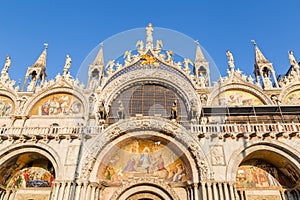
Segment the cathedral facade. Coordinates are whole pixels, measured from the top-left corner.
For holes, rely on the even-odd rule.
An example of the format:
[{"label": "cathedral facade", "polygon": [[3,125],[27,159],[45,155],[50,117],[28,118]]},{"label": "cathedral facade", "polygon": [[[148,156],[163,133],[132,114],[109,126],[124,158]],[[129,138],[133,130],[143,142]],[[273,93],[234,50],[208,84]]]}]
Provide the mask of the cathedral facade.
[{"label": "cathedral facade", "polygon": [[179,56],[174,52],[163,49],[163,41],[153,39],[153,28],[150,23],[146,28],[146,40],[137,41],[135,50],[125,52],[123,57],[104,63],[104,51],[102,45],[88,69],[88,79],[84,85],[70,75],[71,57],[67,54],[64,69],[54,79],[46,80],[46,71],[47,45],[33,65],[28,68],[23,84],[18,85],[9,77],[10,57],[6,56],[6,62],[1,72],[0,85],[0,200],[101,200],[161,200],[177,200],[181,199],[194,200],[295,200],[300,199],[300,90],[300,68],[291,50],[289,54],[290,65],[285,75],[277,77],[272,64],[264,55],[254,40],[255,57],[253,78],[236,69],[232,53],[228,49],[226,53],[228,60],[227,75],[212,83],[210,65],[197,41],[194,61]]}]

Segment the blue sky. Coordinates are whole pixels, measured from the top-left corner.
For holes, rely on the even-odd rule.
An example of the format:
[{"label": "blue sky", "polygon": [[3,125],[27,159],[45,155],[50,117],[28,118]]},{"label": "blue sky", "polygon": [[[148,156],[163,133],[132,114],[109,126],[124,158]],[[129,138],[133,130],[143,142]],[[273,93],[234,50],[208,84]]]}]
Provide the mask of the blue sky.
[{"label": "blue sky", "polygon": [[260,48],[267,58],[272,62],[277,74],[285,73],[289,67],[288,50],[294,50],[295,57],[300,61],[300,30],[299,26],[300,16],[299,8],[300,2],[296,0],[284,1],[275,0],[227,1],[159,1],[155,0],[151,1],[109,1],[89,0],[85,1],[31,0],[24,1],[14,0],[10,1],[2,1],[0,8],[0,66],[3,67],[6,55],[11,55],[12,65],[9,72],[12,79],[24,78],[27,67],[33,64],[43,49],[43,42],[49,43],[47,62],[47,70],[48,78],[54,78],[57,73],[62,71],[65,61],[65,54],[70,54],[72,58],[71,74],[76,75],[79,67],[90,51],[102,41],[117,33],[131,29],[144,27],[151,21],[154,26],[176,30],[194,39],[198,39],[200,43],[208,52],[222,73],[226,72],[227,65],[226,50],[230,49],[234,55],[236,67],[248,74],[252,74],[254,59],[253,46],[250,40],[255,39]]}]

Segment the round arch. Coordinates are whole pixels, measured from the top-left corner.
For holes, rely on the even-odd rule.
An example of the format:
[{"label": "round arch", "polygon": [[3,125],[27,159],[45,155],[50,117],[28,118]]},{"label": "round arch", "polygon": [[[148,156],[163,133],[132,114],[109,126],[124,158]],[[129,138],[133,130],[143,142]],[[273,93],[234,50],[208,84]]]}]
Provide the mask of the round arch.
[{"label": "round arch", "polygon": [[49,146],[41,143],[35,144],[37,143],[29,143],[27,144],[18,144],[9,146],[4,149],[0,150],[0,166],[1,166],[12,157],[25,153],[37,153],[42,155],[48,159],[52,164],[54,168],[55,172],[55,175],[56,179],[61,179],[64,175],[63,164],[62,164],[58,154],[56,151]]},{"label": "round arch", "polygon": [[227,177],[227,181],[234,182],[236,181],[236,173],[240,164],[241,164],[246,157],[253,153],[258,152],[262,150],[265,150],[278,155],[284,158],[291,163],[293,167],[294,167],[298,174],[300,174],[300,164],[297,157],[300,153],[299,151],[278,141],[263,141],[265,142],[257,141],[253,141],[255,142],[250,142],[245,144],[246,148],[242,147],[237,150],[233,152],[229,160],[226,171]]},{"label": "round arch", "polygon": [[265,104],[273,104],[272,100],[262,91],[262,89],[254,85],[249,85],[238,83],[232,83],[224,85],[220,86],[217,86],[211,93],[209,98],[207,102],[207,105],[211,105],[214,99],[220,94],[229,90],[243,91],[249,93],[253,95],[259,99]]},{"label": "round arch", "polygon": [[100,134],[92,141],[86,143],[86,150],[82,157],[81,164],[81,172],[80,174],[81,178],[88,179],[91,177],[96,177],[98,167],[103,158],[111,149],[114,145],[122,141],[131,137],[144,137],[146,132],[150,136],[162,137],[165,141],[170,141],[178,150],[184,154],[189,163],[191,169],[193,182],[199,182],[202,170],[205,171],[209,170],[209,163],[203,148],[196,138],[188,132],[187,132],[185,128],[178,124],[159,117],[143,117],[140,119],[126,119],[110,126],[104,133]]},{"label": "round arch", "polygon": [[156,199],[171,200],[179,200],[178,196],[175,193],[171,188],[165,185],[162,186],[166,187],[163,189],[159,187],[150,184],[146,182],[145,183],[141,183],[138,185],[128,186],[123,188],[119,191],[117,191],[115,195],[110,199],[113,200],[126,200],[130,198],[131,197],[136,196],[139,194],[147,193],[150,194],[155,195],[151,198],[156,197],[158,198]]},{"label": "round arch", "polygon": [[51,90],[41,92],[41,93],[36,96],[30,101],[26,102],[27,103],[23,106],[26,108],[23,112],[25,112],[22,114],[29,114],[29,113],[38,101],[52,94],[60,93],[64,93],[72,95],[79,99],[81,101],[84,111],[84,115],[87,115],[89,111],[88,106],[89,105],[88,102],[86,98],[82,93],[75,90],[73,88],[59,87],[60,88],[49,89]]},{"label": "round arch", "polygon": [[278,99],[283,103],[283,102],[289,94],[294,93],[292,92],[300,91],[300,85],[299,83],[297,84],[288,85],[288,86],[283,88],[281,93],[280,94]]},{"label": "round arch", "polygon": [[[123,91],[137,84],[147,83],[148,84],[156,84],[164,86],[170,88],[175,91],[176,91],[180,98],[183,100],[188,111],[191,109],[192,105],[199,109],[201,108],[201,103],[197,94],[194,87],[186,80],[176,74],[171,74],[164,70],[158,69],[149,69],[143,70],[132,71],[118,77],[113,80],[100,91],[98,91],[98,100],[105,100],[105,107],[108,108],[110,103]],[[176,80],[176,82],[173,81]]]}]

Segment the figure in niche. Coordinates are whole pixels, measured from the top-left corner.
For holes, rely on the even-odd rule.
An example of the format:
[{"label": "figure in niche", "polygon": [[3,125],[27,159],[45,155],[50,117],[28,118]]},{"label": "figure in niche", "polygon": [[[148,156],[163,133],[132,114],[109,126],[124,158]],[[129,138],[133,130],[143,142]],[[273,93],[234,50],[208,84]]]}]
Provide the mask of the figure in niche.
[{"label": "figure in niche", "polygon": [[64,76],[68,74],[69,73],[69,69],[71,65],[71,61],[72,62],[70,55],[69,57],[69,54],[67,54],[66,57],[65,65],[63,70],[63,74]]},{"label": "figure in niche", "polygon": [[271,78],[265,75],[264,74],[263,80],[264,78],[264,88],[268,89],[272,88],[272,83]]},{"label": "figure in niche", "polygon": [[171,110],[171,114],[170,119],[173,121],[177,121],[178,116],[177,101],[178,100],[175,100],[172,105]]},{"label": "figure in niche", "polygon": [[118,114],[119,119],[124,119],[125,118],[125,114],[124,107],[121,101],[117,102],[119,103]]},{"label": "figure in niche", "polygon": [[150,156],[150,149],[147,147],[146,146],[143,150],[141,156],[140,154],[139,164],[139,168],[140,166],[142,171],[146,171],[148,174],[150,170],[151,161]]},{"label": "figure in niche", "polygon": [[206,87],[205,86],[206,79],[204,75],[203,76],[202,72],[200,72],[199,77],[199,86],[202,88]]},{"label": "figure in niche", "polygon": [[107,114],[104,106],[104,102],[102,101],[99,103],[97,115],[99,122],[99,124],[103,124],[105,121],[107,117]]},{"label": "figure in niche", "polygon": [[28,84],[27,91],[33,91],[35,88],[37,81],[37,75],[36,71],[33,71],[31,75],[31,82]]}]

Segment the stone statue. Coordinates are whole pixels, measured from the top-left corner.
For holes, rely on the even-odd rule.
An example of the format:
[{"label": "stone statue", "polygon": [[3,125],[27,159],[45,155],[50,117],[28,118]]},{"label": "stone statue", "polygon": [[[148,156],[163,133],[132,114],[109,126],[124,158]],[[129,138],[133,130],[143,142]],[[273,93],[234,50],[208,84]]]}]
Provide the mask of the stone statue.
[{"label": "stone statue", "polygon": [[106,67],[107,71],[107,75],[110,76],[115,72],[114,70],[115,62],[114,64],[115,60],[111,60],[107,63]]},{"label": "stone statue", "polygon": [[104,106],[104,102],[103,101],[99,102],[99,104],[97,114],[99,124],[103,124],[105,121],[107,117],[107,114]]},{"label": "stone statue", "polygon": [[9,68],[10,68],[11,64],[11,61],[9,56],[6,56],[6,59],[5,64],[2,70],[2,74],[3,72],[7,73]]},{"label": "stone statue", "polygon": [[273,87],[272,84],[271,78],[268,76],[264,75],[263,78],[264,82],[263,80],[264,84],[264,87],[265,89],[269,89]]},{"label": "stone statue", "polygon": [[1,81],[6,82],[8,79],[9,81],[8,70],[11,65],[11,61],[9,56],[6,56],[6,61],[4,66],[1,72]]},{"label": "stone statue", "polygon": [[63,75],[67,75],[69,73],[69,69],[71,65],[71,61],[72,62],[70,55],[69,57],[69,54],[67,54],[66,57],[65,65],[63,71]]},{"label": "stone statue", "polygon": [[190,74],[190,69],[189,64],[192,65],[193,65],[193,62],[189,59],[187,59],[185,58],[183,63],[184,67],[184,71],[188,74]]},{"label": "stone statue", "polygon": [[199,77],[199,85],[202,89],[203,88],[206,86],[205,81],[206,83],[206,79],[205,76],[201,73],[203,72],[200,72]]},{"label": "stone statue", "polygon": [[289,58],[291,66],[293,66],[296,71],[298,72],[300,67],[299,66],[299,65],[295,58],[293,54],[293,52],[291,49],[289,52]]},{"label": "stone statue", "polygon": [[163,43],[162,40],[158,40],[157,39],[155,48],[157,49],[161,49],[163,47]]},{"label": "stone statue", "polygon": [[138,40],[136,44],[136,46],[138,49],[139,50],[144,50],[144,44],[142,40]]},{"label": "stone statue", "polygon": [[125,114],[124,107],[121,101],[117,102],[119,103],[118,114],[119,119],[124,119],[125,118]]},{"label": "stone statue", "polygon": [[172,105],[171,110],[171,114],[170,118],[173,122],[173,120],[176,121],[178,119],[177,100],[175,100]]},{"label": "stone statue", "polygon": [[228,51],[227,49],[226,54],[226,55],[228,59],[228,67],[229,67],[231,72],[235,71],[234,70],[234,59],[232,54],[229,49]]},{"label": "stone statue", "polygon": [[131,51],[126,51],[124,54],[123,58],[125,58],[125,62],[124,60],[125,63],[125,66],[128,66],[131,62]]},{"label": "stone statue", "polygon": [[172,50],[170,50],[166,52],[167,54],[167,58],[166,62],[171,63],[173,60],[173,58],[172,58],[174,54]]},{"label": "stone statue", "polygon": [[146,48],[148,49],[152,49],[153,47],[153,38],[152,34],[153,32],[153,28],[151,23],[150,22],[146,28]]}]

